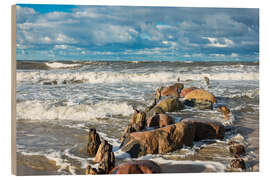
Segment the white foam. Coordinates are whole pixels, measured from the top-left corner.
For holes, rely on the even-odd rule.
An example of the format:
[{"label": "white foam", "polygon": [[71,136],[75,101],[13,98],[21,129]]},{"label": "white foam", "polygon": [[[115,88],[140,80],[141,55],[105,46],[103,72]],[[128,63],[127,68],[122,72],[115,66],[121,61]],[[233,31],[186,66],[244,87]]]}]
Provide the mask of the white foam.
[{"label": "white foam", "polygon": [[125,72],[109,72],[105,71],[95,72],[72,72],[70,71],[49,73],[46,71],[39,72],[35,71],[28,72],[24,71],[17,71],[17,81],[20,82],[26,81],[37,82],[44,80],[54,81],[61,82],[65,80],[81,80],[87,83],[110,83],[133,82],[153,82],[160,83],[175,82],[178,77],[181,77],[181,81],[190,80],[190,79],[195,80],[203,80],[203,77],[206,76],[210,78],[210,80],[259,80],[259,72],[244,72],[222,73],[203,74],[199,73],[190,73],[162,72],[154,72],[150,73],[146,72],[145,73]]},{"label": "white foam", "polygon": [[82,104],[78,104],[67,106],[54,106],[51,102],[31,101],[24,101],[22,102],[18,102],[16,106],[16,111],[17,111],[16,115],[17,119],[38,120],[73,120],[84,121],[93,120],[99,118],[107,118],[115,115],[130,116],[133,112],[132,107],[126,103],[119,103],[109,102],[103,101],[96,104],[90,105]]},{"label": "white foam", "polygon": [[49,62],[45,63],[45,65],[51,68],[69,68],[82,66],[79,64],[67,64],[56,62]]}]

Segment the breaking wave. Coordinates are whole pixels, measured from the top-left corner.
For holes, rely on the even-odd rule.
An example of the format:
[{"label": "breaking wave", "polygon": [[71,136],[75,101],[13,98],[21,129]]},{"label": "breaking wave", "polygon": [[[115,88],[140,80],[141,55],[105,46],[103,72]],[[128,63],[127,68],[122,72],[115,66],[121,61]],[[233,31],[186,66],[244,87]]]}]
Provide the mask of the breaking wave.
[{"label": "breaking wave", "polygon": [[58,106],[54,104],[46,102],[34,101],[24,101],[22,102],[18,102],[16,108],[17,114],[17,119],[38,120],[63,120],[84,121],[91,120],[99,118],[106,118],[117,115],[124,116],[128,116],[132,114],[133,110],[131,106],[126,103],[119,103],[109,102],[103,101],[96,104],[90,105],[85,104],[65,105]]},{"label": "breaking wave", "polygon": [[62,82],[66,80],[80,80],[86,83],[110,83],[133,82],[175,82],[179,77],[181,81],[192,80],[202,80],[206,76],[210,78],[210,80],[259,80],[259,73],[255,72],[237,73],[218,73],[206,74],[208,73],[200,74],[192,73],[185,74],[177,72],[160,72],[144,73],[112,72],[103,71],[99,72],[80,72],[59,72],[55,73],[41,72],[17,72],[17,82],[23,82],[27,81],[34,82],[48,81],[53,81]]}]

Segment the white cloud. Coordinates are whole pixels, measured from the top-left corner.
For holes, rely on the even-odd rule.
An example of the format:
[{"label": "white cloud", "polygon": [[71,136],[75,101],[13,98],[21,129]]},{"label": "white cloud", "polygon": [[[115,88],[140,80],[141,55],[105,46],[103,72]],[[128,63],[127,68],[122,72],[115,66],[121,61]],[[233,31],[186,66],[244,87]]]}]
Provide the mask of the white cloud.
[{"label": "white cloud", "polygon": [[234,42],[231,40],[227,38],[221,38],[205,37],[201,37],[204,39],[208,39],[208,40],[210,43],[205,46],[208,47],[214,47],[221,48],[232,47],[234,46]]}]

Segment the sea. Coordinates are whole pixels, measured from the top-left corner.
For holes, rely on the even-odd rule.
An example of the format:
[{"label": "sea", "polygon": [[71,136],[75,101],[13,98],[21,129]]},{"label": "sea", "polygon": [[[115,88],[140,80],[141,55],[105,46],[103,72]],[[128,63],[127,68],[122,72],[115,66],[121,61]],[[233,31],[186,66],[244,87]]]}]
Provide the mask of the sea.
[{"label": "sea", "polygon": [[[162,166],[163,172],[170,173],[225,172],[230,171],[229,163],[234,157],[229,151],[228,143],[233,140],[240,142],[246,146],[246,155],[242,157],[245,161],[247,167],[245,171],[258,171],[259,157],[259,62],[209,62],[175,61],[171,62],[161,61],[48,61],[26,61],[18,60],[16,72],[16,135],[17,167],[18,175],[55,175],[84,174],[87,164],[97,168],[98,164],[93,163],[93,157],[88,157],[87,152],[88,134],[89,128],[96,128],[99,135],[113,145],[113,149],[116,159],[116,165],[133,159],[119,148],[121,136],[133,113],[133,108],[143,110],[153,102],[155,92],[157,88],[169,86],[179,81],[186,87],[194,86],[205,89],[213,94],[217,100],[213,110],[204,110],[188,107],[179,112],[168,113],[178,121],[187,118],[214,120],[223,123],[226,127],[225,140],[206,140],[195,142],[193,147],[185,147],[170,153],[159,155],[145,155],[136,159],[150,159]],[[216,108],[218,104],[223,104],[230,108],[231,113],[230,120],[225,120],[223,116]],[[205,85],[204,77],[208,77],[210,81],[210,86]]]}]

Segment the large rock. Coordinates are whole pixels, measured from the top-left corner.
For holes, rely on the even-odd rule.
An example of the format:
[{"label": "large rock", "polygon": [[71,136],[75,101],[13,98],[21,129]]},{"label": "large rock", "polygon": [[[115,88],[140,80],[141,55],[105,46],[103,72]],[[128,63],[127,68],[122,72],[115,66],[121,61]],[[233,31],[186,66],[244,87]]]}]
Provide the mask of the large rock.
[{"label": "large rock", "polygon": [[106,140],[102,140],[102,141],[99,147],[95,157],[94,160],[94,162],[98,163],[101,162],[104,155],[107,151],[112,152],[112,145],[109,144]]},{"label": "large rock", "polygon": [[209,92],[203,89],[196,89],[194,90],[193,90],[187,94],[186,95],[184,98],[184,100],[194,100],[199,103],[200,102],[205,101],[209,101],[213,103],[216,103],[216,100],[214,96]]},{"label": "large rock", "polygon": [[181,90],[185,87],[184,86],[182,83],[175,83],[174,85],[170,86],[167,87],[162,89],[161,92],[161,96],[168,96],[179,97],[180,95]]},{"label": "large rock", "polygon": [[161,113],[163,114],[157,114],[152,117],[148,118],[146,123],[147,125],[147,127],[164,127],[166,126],[174,123],[174,119],[170,116],[167,115],[167,114]]},{"label": "large rock", "polygon": [[209,109],[213,110],[213,103],[209,101],[197,101],[196,99],[193,99],[189,100],[184,100],[184,105],[191,106],[189,107],[194,107],[200,109],[200,110]]},{"label": "large rock", "polygon": [[100,138],[97,132],[96,133],[96,129],[92,128],[89,131],[89,141],[87,147],[87,151],[88,155],[92,157],[96,155],[97,152],[100,144],[101,144]]},{"label": "large rock", "polygon": [[155,106],[155,107],[150,110],[150,111],[146,113],[146,118],[148,119],[152,117],[156,114],[164,114],[165,112],[161,107],[157,106]]},{"label": "large rock", "polygon": [[195,141],[199,141],[205,139],[223,139],[225,135],[225,127],[219,122],[214,121],[198,120],[193,119],[189,118],[187,118],[180,121],[183,122],[192,124],[195,128],[195,135],[194,139]]},{"label": "large rock", "polygon": [[149,131],[139,132],[130,133],[123,143],[121,149],[125,152],[129,153],[133,159],[134,158],[148,154],[162,154],[173,151],[180,148],[184,145],[188,146],[192,146],[195,135],[195,127],[190,123],[186,123],[180,122],[175,124]]},{"label": "large rock", "polygon": [[190,88],[185,88],[181,90],[180,96],[183,97],[185,97],[187,94],[196,89],[199,89],[195,87],[188,87]]},{"label": "large rock", "polygon": [[165,99],[159,102],[156,106],[156,107],[160,107],[164,112],[176,112],[181,110],[184,109],[184,106],[182,102],[178,100],[180,99],[176,98],[168,98],[166,99]]},{"label": "large rock", "polygon": [[125,130],[120,140],[121,144],[122,144],[122,143],[128,135],[130,133],[140,131],[144,129],[146,125],[146,114],[145,112],[141,112],[135,109],[134,108],[134,112],[131,118],[129,123],[125,129]]},{"label": "large rock", "polygon": [[105,152],[101,161],[101,162],[98,167],[98,172],[99,170],[100,174],[108,174],[115,166],[115,157],[113,151],[112,153],[112,149],[109,150]]},{"label": "large rock", "polygon": [[161,169],[159,165],[152,161],[148,160],[135,160],[137,161],[133,161],[125,163],[124,163],[115,167],[110,173],[111,174],[148,174],[157,173],[161,173]]},{"label": "large rock", "polygon": [[145,128],[146,122],[146,114],[144,112],[136,110],[135,108],[134,111],[134,112],[130,120],[130,123],[133,128],[137,131],[139,131]]}]

